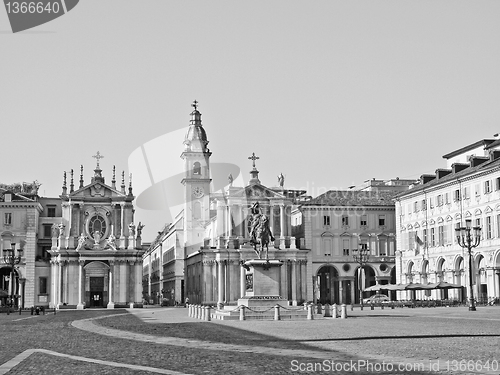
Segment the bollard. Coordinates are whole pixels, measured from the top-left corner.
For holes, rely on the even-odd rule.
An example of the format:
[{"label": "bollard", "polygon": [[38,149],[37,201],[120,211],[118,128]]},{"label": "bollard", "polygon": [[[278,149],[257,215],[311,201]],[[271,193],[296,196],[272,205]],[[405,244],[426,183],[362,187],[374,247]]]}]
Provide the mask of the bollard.
[{"label": "bollard", "polygon": [[354,306],[355,305],[351,304],[351,311],[354,311]]},{"label": "bollard", "polygon": [[277,305],[273,308],[275,308],[274,320],[280,320],[280,305]]},{"label": "bollard", "polygon": [[381,309],[384,310],[384,305],[385,304],[381,303]]},{"label": "bollard", "polygon": [[307,319],[309,320],[313,320],[314,318],[313,310],[313,306],[312,305],[308,305],[310,306],[307,306]]},{"label": "bollard", "polygon": [[191,304],[187,304],[186,306],[188,309],[188,316],[191,317],[192,317],[192,306]]},{"label": "bollard", "polygon": [[324,317],[331,317],[331,313],[330,306],[327,302],[327,304],[325,304],[325,308]]},{"label": "bollard", "polygon": [[34,312],[34,307],[33,306],[30,308],[31,314],[32,316]]},{"label": "bollard", "polygon": [[239,320],[246,320],[245,311],[245,306],[241,305],[240,304],[240,308],[239,313],[240,313]]},{"label": "bollard", "polygon": [[205,320],[206,316],[206,308],[205,306],[201,306],[200,311],[200,318],[201,320]]},{"label": "bollard", "polygon": [[394,303],[395,302],[391,302],[391,309],[394,309],[395,308]]},{"label": "bollard", "polygon": [[374,306],[375,305],[371,304],[371,310],[374,310]]},{"label": "bollard", "polygon": [[343,319],[347,318],[347,308],[345,304],[342,304],[341,307],[341,318]]},{"label": "bollard", "polygon": [[200,319],[201,315],[201,305],[197,305],[196,312],[196,318],[199,319]]},{"label": "bollard", "polygon": [[337,317],[337,304],[333,304],[332,307],[332,318],[336,319]]},{"label": "bollard", "polygon": [[322,307],[320,303],[318,303],[316,307],[317,314],[322,314]]},{"label": "bollard", "polygon": [[45,314],[45,307],[43,306],[42,305],[41,309],[43,313],[44,316]]},{"label": "bollard", "polygon": [[206,309],[206,319],[204,320],[208,321],[211,321],[211,306],[207,306]]},{"label": "bollard", "polygon": [[199,307],[200,306],[196,305],[194,307],[194,318],[197,319],[199,318]]}]

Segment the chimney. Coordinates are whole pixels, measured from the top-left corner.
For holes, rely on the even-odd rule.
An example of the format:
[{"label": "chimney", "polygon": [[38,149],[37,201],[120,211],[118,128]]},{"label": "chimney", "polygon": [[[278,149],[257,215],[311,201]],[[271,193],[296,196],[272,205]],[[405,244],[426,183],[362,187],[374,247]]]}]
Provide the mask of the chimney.
[{"label": "chimney", "polygon": [[496,159],[500,158],[500,150],[492,149],[494,150],[490,150],[489,155],[489,160],[491,161],[498,160]]}]

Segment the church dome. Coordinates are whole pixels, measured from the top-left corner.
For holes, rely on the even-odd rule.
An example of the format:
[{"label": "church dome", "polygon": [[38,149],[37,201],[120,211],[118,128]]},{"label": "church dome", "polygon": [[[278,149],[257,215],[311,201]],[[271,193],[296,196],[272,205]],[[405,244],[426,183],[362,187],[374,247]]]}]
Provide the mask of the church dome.
[{"label": "church dome", "polygon": [[206,132],[201,123],[201,113],[195,109],[191,114],[190,126],[185,137],[184,144],[192,150],[199,150],[204,151],[208,143]]}]

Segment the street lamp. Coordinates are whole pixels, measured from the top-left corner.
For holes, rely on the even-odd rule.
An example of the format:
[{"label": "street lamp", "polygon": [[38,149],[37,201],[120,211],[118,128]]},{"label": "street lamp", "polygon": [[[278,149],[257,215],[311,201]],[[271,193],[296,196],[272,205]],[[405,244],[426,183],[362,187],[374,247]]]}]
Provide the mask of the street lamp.
[{"label": "street lamp", "polygon": [[13,304],[13,299],[15,291],[14,288],[14,266],[20,263],[23,255],[23,251],[20,247],[17,251],[17,257],[15,254],[15,249],[3,249],[3,259],[5,263],[11,266],[11,270],[10,283],[9,287],[10,291],[8,298],[9,298],[9,305],[12,306]]},{"label": "street lamp", "polygon": [[361,310],[363,310],[362,279],[362,273],[364,265],[368,262],[369,258],[369,250],[366,244],[361,244],[359,249],[353,249],[353,255],[354,261],[358,263],[360,265],[358,278],[359,298],[360,298]]},{"label": "street lamp", "polygon": [[469,260],[469,278],[470,296],[469,311],[476,311],[473,291],[472,258],[472,249],[476,247],[480,244],[481,236],[481,227],[471,227],[471,220],[467,218],[466,223],[466,227],[460,227],[455,229],[458,243],[462,248],[466,248],[468,250]]}]

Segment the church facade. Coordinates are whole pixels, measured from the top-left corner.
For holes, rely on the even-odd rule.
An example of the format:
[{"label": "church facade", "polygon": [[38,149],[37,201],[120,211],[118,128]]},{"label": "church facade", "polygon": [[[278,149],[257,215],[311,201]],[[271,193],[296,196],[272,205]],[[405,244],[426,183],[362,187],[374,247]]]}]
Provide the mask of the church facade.
[{"label": "church facade", "polygon": [[106,184],[99,165],[100,154],[96,153],[97,165],[90,183],[84,186],[82,166],[79,185],[76,190],[73,183],[73,170],[68,190],[65,173],[61,197],[61,221],[52,225],[50,256],[50,278],[51,282],[50,297],[50,305],[57,307],[66,306],[79,308],[98,307],[133,306],[142,304],[142,274],[141,225],[136,226],[133,221],[134,212],[131,180],[127,192],[123,172],[121,186],[117,189],[114,168],[111,185]]},{"label": "church facade", "polygon": [[308,287],[311,271],[310,251],[297,247],[297,239],[292,235],[291,214],[306,191],[286,190],[281,179],[278,187],[266,187],[261,183],[255,161],[259,158],[251,154],[252,166],[249,183],[244,186],[235,186],[232,176],[228,176],[228,183],[221,191],[213,192],[210,171],[210,161],[211,153],[207,146],[209,142],[195,103],[181,156],[184,163],[184,177],[181,182],[184,190],[184,207],[174,221],[163,229],[144,255],[144,292],[155,304],[162,300],[169,304],[185,301],[216,305],[235,304],[238,299],[245,295],[246,272],[243,262],[260,257],[254,250],[252,239],[252,223],[255,213],[251,212],[252,207],[258,207],[258,215],[265,215],[268,219],[273,238],[268,245],[268,255],[270,259],[279,259],[284,263],[280,269],[280,295],[291,304],[297,304],[312,299],[312,289]]}]

